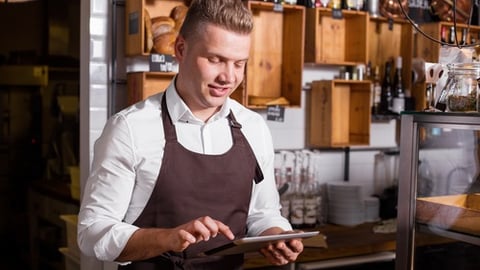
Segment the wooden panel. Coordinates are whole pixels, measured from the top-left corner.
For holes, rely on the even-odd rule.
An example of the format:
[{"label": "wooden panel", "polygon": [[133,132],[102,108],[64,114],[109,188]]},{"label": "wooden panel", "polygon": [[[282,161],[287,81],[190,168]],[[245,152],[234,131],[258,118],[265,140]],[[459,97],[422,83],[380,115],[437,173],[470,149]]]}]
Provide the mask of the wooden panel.
[{"label": "wooden panel", "polygon": [[[438,62],[439,56],[439,52],[440,46],[437,44],[421,36],[416,39],[417,46],[416,56],[421,58],[428,62]],[[440,39],[440,32],[441,26],[438,24],[424,24],[420,26],[420,27],[423,32],[428,35],[436,38]]]},{"label": "wooden panel", "polygon": [[408,21],[402,20],[394,20],[391,25],[385,18],[370,18],[370,29],[373,30],[371,35],[369,37],[369,60],[373,67],[378,66],[380,67],[380,74],[384,74],[384,68],[385,64],[390,58],[394,59],[399,56],[402,56],[403,72],[402,76],[403,78],[405,89],[412,90],[411,78],[413,47],[413,30]]},{"label": "wooden panel", "polygon": [[351,100],[350,97],[350,86],[345,84],[346,85],[333,85],[330,89],[331,100],[332,106],[331,115],[324,115],[331,118],[331,142],[332,146],[341,146],[349,144],[349,134],[350,116],[349,109]]},{"label": "wooden panel", "polygon": [[371,108],[370,89],[368,84],[351,84],[350,103],[350,119],[351,119],[349,127],[349,136],[350,144],[359,145],[369,145],[370,136]]},{"label": "wooden panel", "polygon": [[366,64],[368,57],[368,32],[369,34],[368,14],[365,12],[342,10],[343,18],[339,19],[333,18],[331,9],[323,8],[316,8],[314,9],[307,9],[305,45],[305,62],[309,63],[343,65],[347,65]]},{"label": "wooden panel", "polygon": [[320,35],[323,37],[320,44],[321,52],[320,59],[316,57],[320,62],[332,62],[336,61],[340,62],[345,60],[345,49],[346,45],[345,40],[346,25],[345,20],[332,19],[332,17],[322,16],[320,24]]},{"label": "wooden panel", "polygon": [[[239,101],[245,101],[244,105],[251,108],[266,108],[266,102],[271,102],[277,100],[285,101],[292,107],[301,106],[302,76],[304,50],[305,6],[283,4],[281,11],[274,10],[274,4],[269,2],[247,1],[248,6],[254,17],[254,30],[252,34],[252,43],[249,61],[247,65],[246,76],[246,86],[238,89],[233,97]],[[265,103],[253,103],[259,101],[265,100]]]},{"label": "wooden panel", "polygon": [[283,28],[283,13],[275,12],[268,10],[257,10],[253,9],[255,29],[252,34],[252,48],[250,58],[248,64],[248,83],[247,87],[249,95],[269,97],[277,97],[281,95],[281,76]]},{"label": "wooden panel", "polygon": [[350,61],[356,62],[365,63],[368,58],[368,50],[366,49],[368,46],[368,37],[369,31],[368,16],[364,15],[364,16],[356,15],[358,16],[351,16],[346,20],[345,29],[346,27],[345,42],[346,45],[345,50],[345,60]]},{"label": "wooden panel", "polygon": [[313,81],[312,86],[310,103],[309,124],[309,144],[312,146],[328,146],[332,145],[331,136],[332,117],[329,116],[333,106],[330,93],[332,85],[330,81]]}]

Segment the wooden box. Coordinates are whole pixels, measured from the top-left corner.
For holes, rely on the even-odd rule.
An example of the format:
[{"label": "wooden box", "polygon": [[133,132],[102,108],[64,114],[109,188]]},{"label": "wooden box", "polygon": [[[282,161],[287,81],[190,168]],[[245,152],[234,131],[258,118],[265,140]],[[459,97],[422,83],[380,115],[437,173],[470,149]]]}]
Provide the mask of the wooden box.
[{"label": "wooden box", "polygon": [[476,235],[480,237],[480,196],[479,192],[474,194],[470,194],[450,195],[433,197],[417,198],[416,203],[416,221],[443,229]]},{"label": "wooden box", "polygon": [[149,55],[150,53],[147,48],[146,39],[146,12],[153,18],[160,16],[168,16],[174,7],[183,4],[183,0],[126,0],[125,5],[126,17],[125,15],[126,25],[126,33],[125,54],[128,56],[134,56]]},{"label": "wooden box", "polygon": [[[440,51],[441,45],[426,38],[420,35],[416,40],[416,55],[417,55],[425,60],[425,62],[429,62],[438,63],[439,61]],[[422,24],[418,27],[426,34],[435,39],[441,40],[442,34],[442,28],[446,29],[445,30],[445,35],[447,42],[449,37],[450,31],[450,27],[454,25],[453,22],[447,22],[443,21],[443,22],[428,23]],[[472,25],[468,26],[464,24],[457,23],[456,28],[456,34],[459,42],[461,42],[462,33],[463,29],[468,29],[466,40],[468,46],[472,40],[472,38],[478,42],[480,31],[480,26]]]},{"label": "wooden box", "polygon": [[[278,99],[287,100],[289,105],[293,107],[301,106],[302,77],[304,49],[305,7],[298,5],[275,5],[269,2],[248,1],[247,5],[254,15],[254,29],[252,35],[252,40],[250,56],[246,70],[245,85],[237,90],[233,97],[246,106],[252,108],[260,108],[265,107],[267,102]],[[281,7],[282,11],[275,8]]]},{"label": "wooden box", "polygon": [[368,13],[359,11],[342,10],[343,18],[339,19],[332,17],[332,9],[324,8],[309,8],[306,13],[305,48],[305,62],[319,64],[349,65],[366,64],[368,57],[368,50],[367,52],[369,27],[368,20],[369,20]]},{"label": "wooden box", "polygon": [[338,147],[354,145],[368,145],[370,137],[370,124],[371,118],[370,93],[371,81],[341,80],[323,80],[321,81],[313,81],[310,99],[308,141],[310,147]]},{"label": "wooden box", "polygon": [[129,105],[133,104],[146,98],[154,94],[164,91],[168,86],[175,75],[175,73],[155,72],[133,72],[127,74],[128,104]]}]

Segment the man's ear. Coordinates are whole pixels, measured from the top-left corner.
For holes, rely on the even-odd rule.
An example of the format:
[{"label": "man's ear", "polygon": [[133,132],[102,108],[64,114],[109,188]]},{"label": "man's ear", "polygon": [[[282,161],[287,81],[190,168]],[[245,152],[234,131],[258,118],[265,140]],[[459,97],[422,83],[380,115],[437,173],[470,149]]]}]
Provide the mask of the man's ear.
[{"label": "man's ear", "polygon": [[183,58],[185,47],[185,39],[179,34],[176,39],[175,44],[175,56],[178,60],[179,59]]}]

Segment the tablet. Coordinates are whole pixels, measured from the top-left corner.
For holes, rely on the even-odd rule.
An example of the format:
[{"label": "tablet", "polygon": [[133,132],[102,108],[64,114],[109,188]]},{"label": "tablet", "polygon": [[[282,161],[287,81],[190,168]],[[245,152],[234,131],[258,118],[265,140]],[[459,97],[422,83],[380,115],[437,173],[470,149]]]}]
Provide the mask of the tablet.
[{"label": "tablet", "polygon": [[309,238],[318,235],[320,231],[312,231],[308,232],[303,232],[287,233],[283,234],[262,236],[248,237],[241,238],[224,245],[207,251],[201,254],[201,256],[218,255],[229,255],[241,253],[257,251],[269,244],[284,240]]}]

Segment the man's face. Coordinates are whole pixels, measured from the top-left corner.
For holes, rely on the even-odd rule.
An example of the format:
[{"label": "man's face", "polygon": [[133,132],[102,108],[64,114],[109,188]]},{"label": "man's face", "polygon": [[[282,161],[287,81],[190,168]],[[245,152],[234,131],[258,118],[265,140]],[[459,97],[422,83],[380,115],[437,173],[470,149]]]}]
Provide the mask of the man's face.
[{"label": "man's face", "polygon": [[251,40],[250,35],[240,34],[232,32],[211,24],[206,24],[203,30],[187,40],[179,36],[176,43],[176,55],[179,66],[179,72],[176,83],[177,90],[184,101],[195,114],[202,111],[214,113],[224,103],[227,98],[238,86],[243,80],[244,76],[244,72],[249,54]]}]

